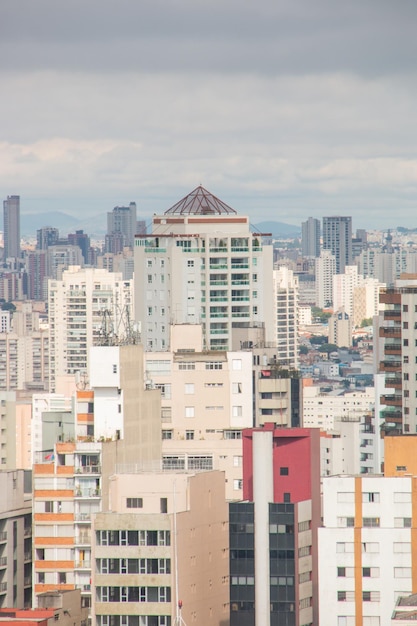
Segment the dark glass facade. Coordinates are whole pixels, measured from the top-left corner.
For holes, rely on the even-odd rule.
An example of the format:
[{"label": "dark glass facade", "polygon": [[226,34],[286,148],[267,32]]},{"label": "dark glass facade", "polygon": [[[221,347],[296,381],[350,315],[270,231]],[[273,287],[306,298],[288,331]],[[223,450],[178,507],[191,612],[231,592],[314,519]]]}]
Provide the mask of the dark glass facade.
[{"label": "dark glass facade", "polygon": [[[294,504],[270,503],[270,512],[269,542],[270,550],[270,588],[271,610],[271,626],[295,626],[295,539]],[[230,598],[231,617],[230,626],[255,626],[255,585],[254,554],[255,550],[254,533],[254,503],[248,502],[241,502],[229,504],[230,524]]]}]

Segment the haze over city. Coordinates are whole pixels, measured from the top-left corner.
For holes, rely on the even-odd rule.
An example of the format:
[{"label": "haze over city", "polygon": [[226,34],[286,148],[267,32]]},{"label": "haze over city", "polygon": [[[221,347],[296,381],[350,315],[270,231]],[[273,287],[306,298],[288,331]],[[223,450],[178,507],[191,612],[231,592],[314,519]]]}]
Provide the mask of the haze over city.
[{"label": "haze over city", "polygon": [[297,224],[310,215],[350,214],[358,227],[409,225],[416,205],[417,164],[415,146],[416,73],[415,2],[359,2],[336,4],[322,0],[315,2],[264,1],[256,5],[232,1],[227,3],[159,2],[73,2],[65,4],[44,0],[35,3],[26,0],[0,3],[0,69],[3,95],[0,103],[2,194],[20,193],[23,214],[59,209],[75,216],[103,214],[117,204],[135,200],[142,215],[159,214],[200,183],[254,221],[274,219]]}]

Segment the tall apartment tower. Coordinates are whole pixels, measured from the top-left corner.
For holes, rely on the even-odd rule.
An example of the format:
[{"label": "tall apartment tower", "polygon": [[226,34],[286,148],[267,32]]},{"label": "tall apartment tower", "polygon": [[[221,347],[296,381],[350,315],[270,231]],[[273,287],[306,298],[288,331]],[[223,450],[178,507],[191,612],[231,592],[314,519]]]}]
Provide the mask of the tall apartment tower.
[{"label": "tall apartment tower", "polygon": [[335,257],[330,250],[322,250],[319,257],[316,260],[315,264],[316,286],[316,305],[321,308],[325,308],[331,306],[333,301],[333,277],[336,272],[336,261]]},{"label": "tall apartment tower", "polygon": [[336,259],[336,273],[343,273],[347,265],[352,265],[352,217],[331,216],[333,217],[323,217],[323,248],[330,250]]},{"label": "tall apartment tower", "polygon": [[310,217],[308,220],[302,223],[302,255],[309,257],[320,257],[320,222],[318,219]]},{"label": "tall apartment tower", "polygon": [[247,429],[243,435],[243,502],[230,503],[229,507],[230,559],[230,626],[277,626],[283,624],[290,626],[318,624],[318,586],[317,533],[320,522],[320,436],[317,429],[287,429],[277,428],[272,424],[267,424],[261,429]]},{"label": "tall apartment tower", "polygon": [[379,330],[379,335],[384,340],[383,358],[379,366],[380,371],[385,373],[385,383],[387,388],[393,389],[393,393],[381,396],[381,402],[386,405],[386,409],[382,412],[382,427],[384,431],[395,431],[413,434],[417,434],[417,344],[415,338],[415,334],[417,326],[417,276],[413,275],[409,280],[398,280],[396,289],[388,289],[381,292],[380,301],[386,307],[383,313],[384,321]]},{"label": "tall apartment tower", "polygon": [[119,252],[125,247],[133,247],[134,243],[134,237],[136,233],[137,220],[136,219],[136,202],[131,202],[128,207],[122,206],[118,206],[114,207],[113,211],[107,214],[107,224],[106,247],[108,242],[107,239],[115,236],[116,238],[122,236],[123,242],[121,250],[106,249],[107,252]]},{"label": "tall apartment tower", "polygon": [[57,244],[59,239],[59,230],[54,227],[46,226],[37,230],[37,250],[46,250],[49,246]]},{"label": "tall apartment tower", "polygon": [[147,350],[166,350],[169,346],[169,323],[201,323],[204,329],[205,349],[230,351],[232,344],[232,332],[234,328],[265,325],[265,341],[274,342],[272,273],[273,269],[272,246],[263,242],[261,234],[250,232],[249,217],[238,215],[236,211],[203,188],[199,186],[162,215],[154,216],[152,234],[135,236],[135,289],[136,319],[142,323],[142,341]]},{"label": "tall apartment tower", "polygon": [[50,391],[55,391],[56,379],[59,375],[73,374],[78,371],[82,373],[88,372],[89,358],[89,350],[92,345],[102,344],[105,339],[105,334],[121,332],[122,324],[126,317],[126,311],[132,317],[131,281],[123,281],[121,274],[107,272],[106,270],[89,268],[83,269],[77,266],[72,266],[62,274],[62,280],[48,280],[48,305],[50,329]]},{"label": "tall apartment tower", "polygon": [[276,313],[275,317],[277,350],[277,361],[283,365],[295,368],[298,366],[298,305],[299,301],[298,294],[298,277],[294,275],[293,271],[286,267],[282,267],[273,271],[274,298],[276,305]]},{"label": "tall apartment tower", "polygon": [[14,195],[8,197],[3,203],[4,235],[4,262],[9,258],[20,258],[20,196]]}]

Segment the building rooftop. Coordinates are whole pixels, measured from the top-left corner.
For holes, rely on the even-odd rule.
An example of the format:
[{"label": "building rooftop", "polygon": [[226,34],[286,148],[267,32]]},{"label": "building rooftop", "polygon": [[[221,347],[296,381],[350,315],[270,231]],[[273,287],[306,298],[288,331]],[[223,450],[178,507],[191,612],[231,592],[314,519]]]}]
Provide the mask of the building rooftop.
[{"label": "building rooftop", "polygon": [[200,185],[165,212],[165,214],[190,215],[202,215],[225,214],[236,214],[237,212],[229,206],[208,191]]}]

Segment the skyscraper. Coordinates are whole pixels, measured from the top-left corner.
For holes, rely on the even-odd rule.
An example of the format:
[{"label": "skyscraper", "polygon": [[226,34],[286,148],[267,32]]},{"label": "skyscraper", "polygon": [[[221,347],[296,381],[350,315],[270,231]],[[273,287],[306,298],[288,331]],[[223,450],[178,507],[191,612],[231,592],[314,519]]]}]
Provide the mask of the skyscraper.
[{"label": "skyscraper", "polygon": [[344,273],[346,265],[352,265],[352,217],[331,216],[333,217],[323,217],[323,249],[331,250],[336,259],[336,273]]},{"label": "skyscraper", "polygon": [[310,257],[318,257],[320,254],[320,222],[318,219],[310,217],[307,221],[302,223],[302,255]]},{"label": "skyscraper", "polygon": [[[128,207],[123,206],[119,207],[119,206],[114,207],[113,211],[107,214],[106,252],[111,252],[116,253],[122,251],[123,247],[127,246],[133,248],[136,231],[137,222],[136,217],[136,202],[131,202]],[[120,250],[114,249],[113,238],[119,239],[122,235],[121,246]]]},{"label": "skyscraper", "polygon": [[4,262],[9,258],[20,258],[20,196],[8,196],[3,205],[4,210],[3,213],[4,241]]}]

